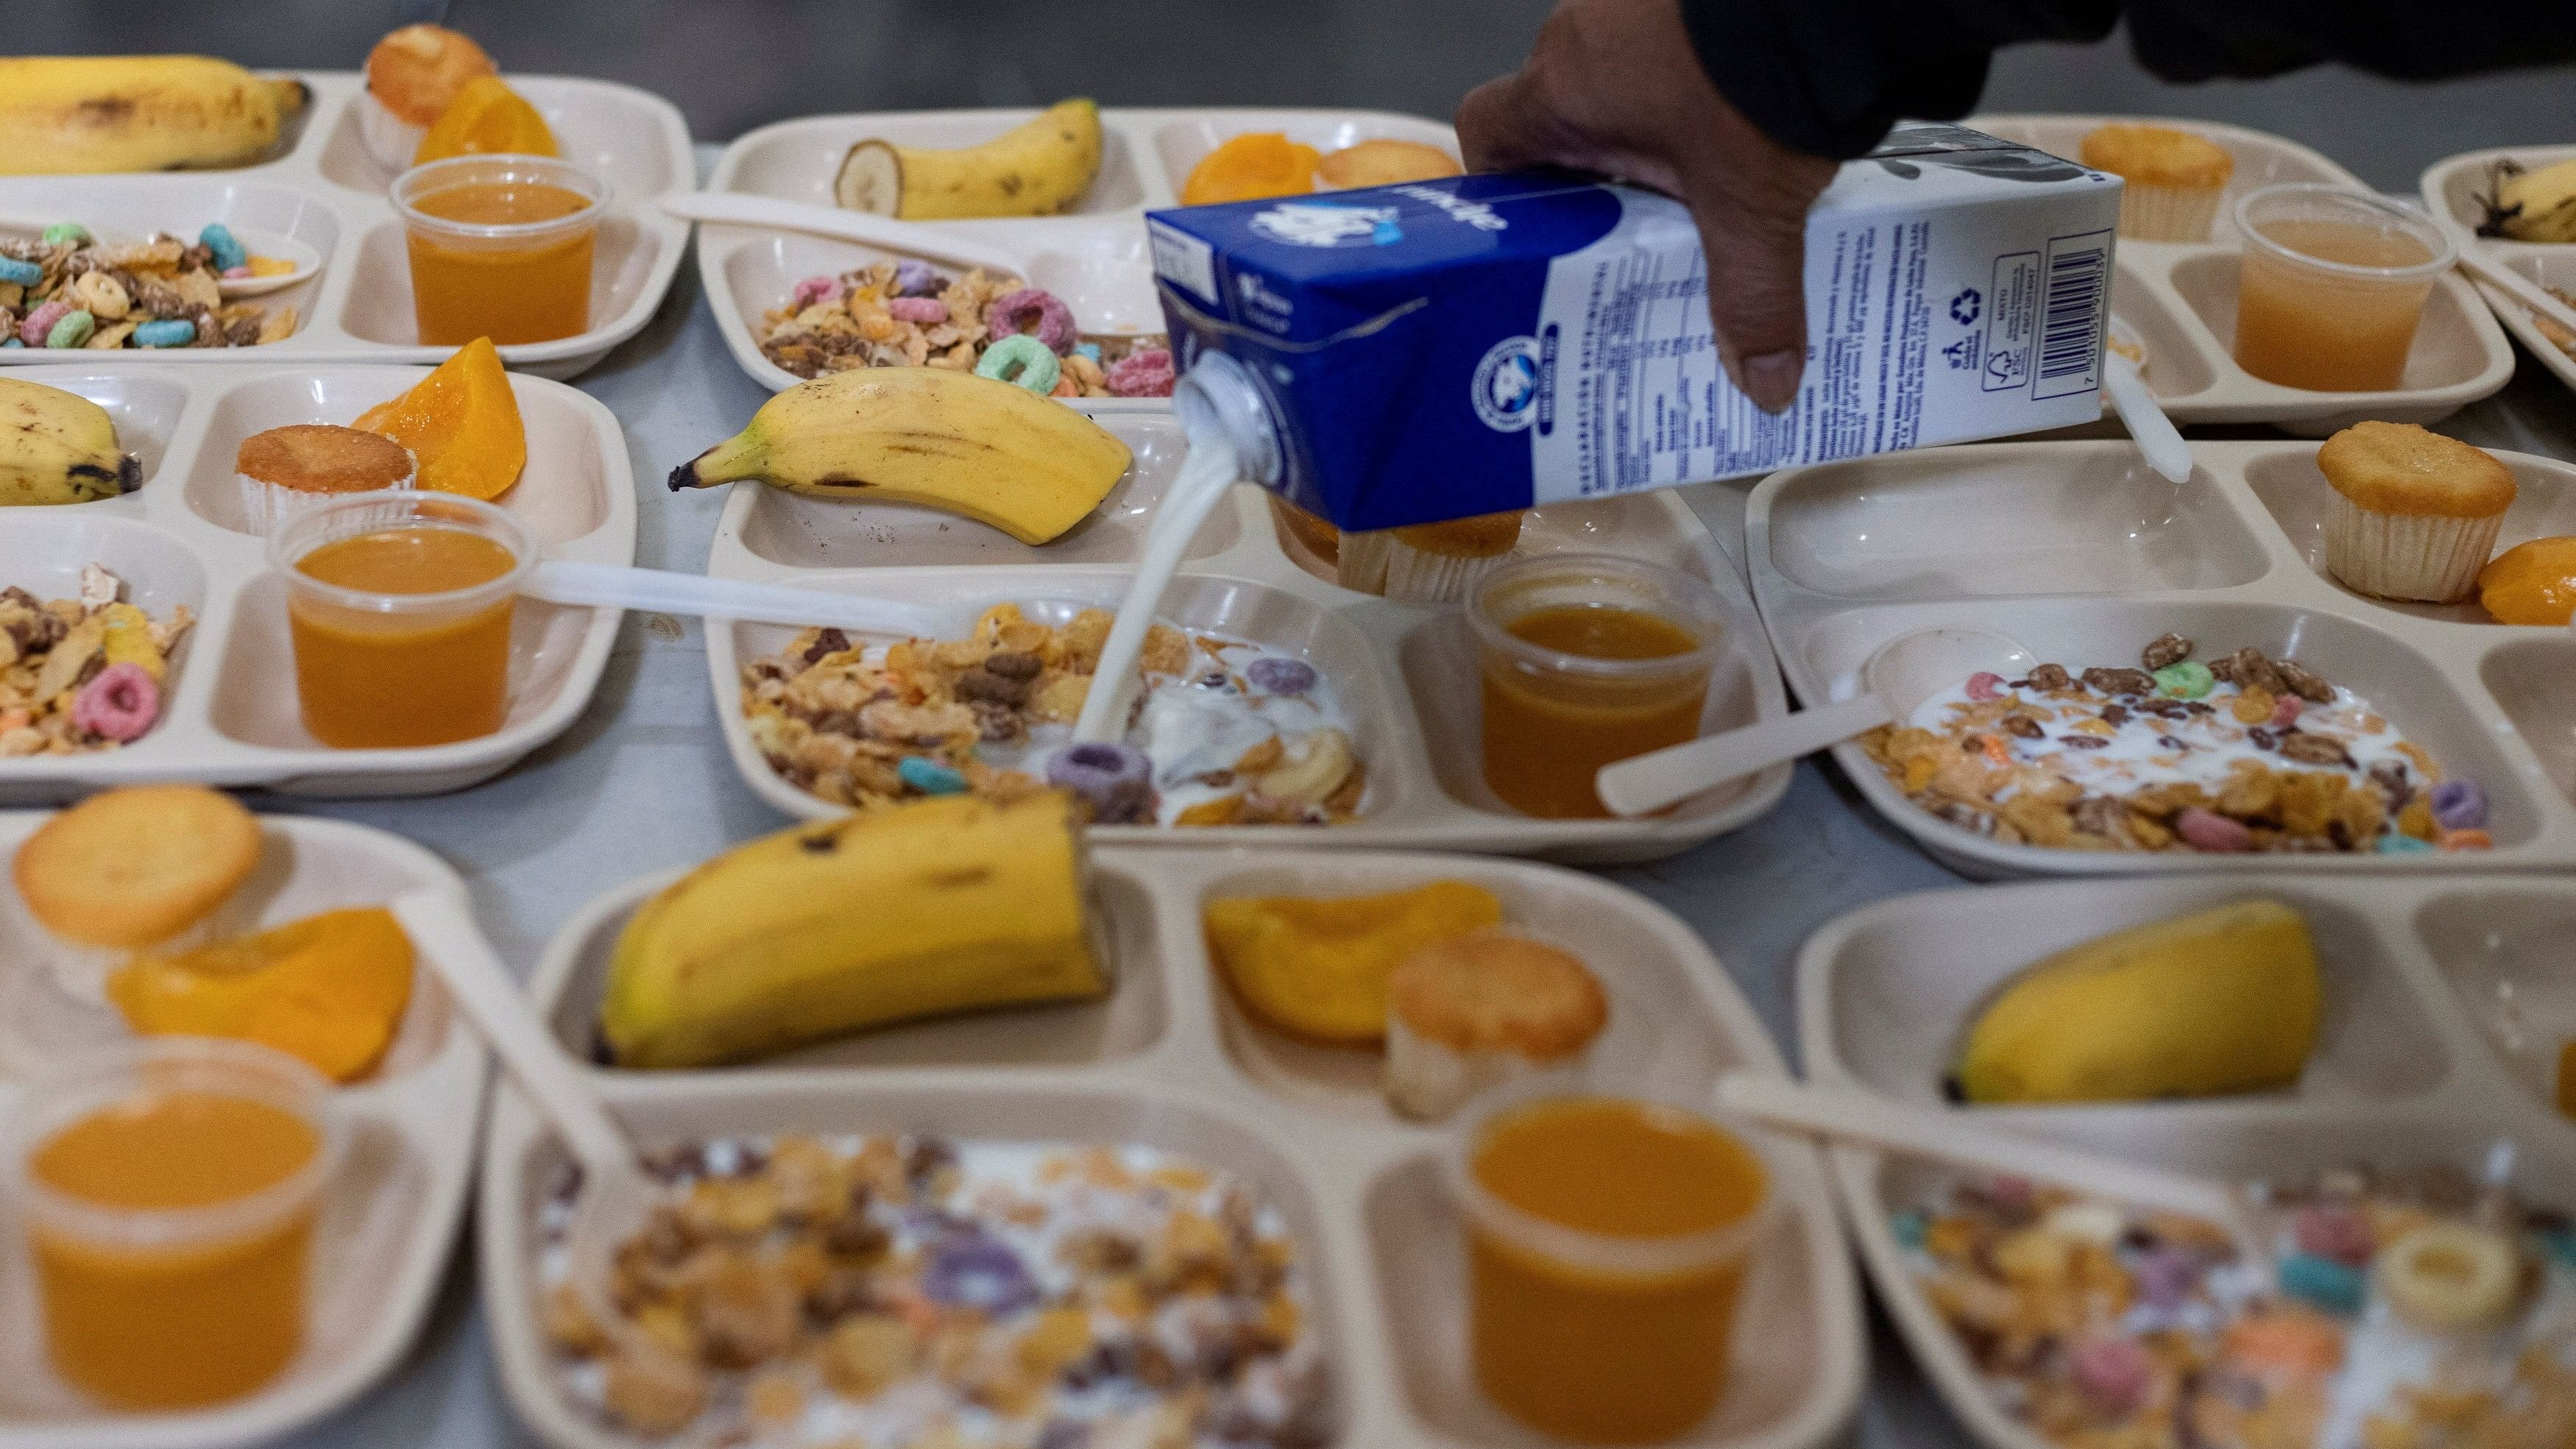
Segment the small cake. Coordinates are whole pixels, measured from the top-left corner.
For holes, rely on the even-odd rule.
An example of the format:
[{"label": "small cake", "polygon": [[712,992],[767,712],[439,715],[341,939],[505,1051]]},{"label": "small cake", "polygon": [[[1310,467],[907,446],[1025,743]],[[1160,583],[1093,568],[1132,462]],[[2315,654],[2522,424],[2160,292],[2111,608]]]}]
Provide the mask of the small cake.
[{"label": "small cake", "polygon": [[362,139],[369,153],[389,171],[409,169],[426,133],[467,84],[478,77],[498,75],[496,66],[476,42],[461,33],[432,24],[420,23],[401,27],[383,37],[365,58],[366,94],[357,108]]},{"label": "small cake", "polygon": [[1390,981],[1383,1086],[1390,1103],[1404,1115],[1425,1119],[1442,1118],[1484,1089],[1532,1072],[1574,1066],[1606,1027],[1609,1008],[1606,993],[1590,969],[1568,951],[1492,928],[1428,944],[1408,955]]},{"label": "small cake", "polygon": [[1461,165],[1441,148],[1421,143],[1389,139],[1366,140],[1322,157],[1316,167],[1316,179],[1321,188],[1342,189],[1393,185],[1462,175]]},{"label": "small cake", "polygon": [[2499,460],[2475,447],[2410,424],[2369,421],[2334,434],[2319,449],[2316,463],[2336,494],[2326,522],[2327,568],[2338,581],[2359,592],[2387,598],[2441,603],[2461,599],[2475,587],[2517,489],[2511,473]]},{"label": "small cake", "polygon": [[13,881],[29,911],[46,931],[75,946],[127,951],[168,944],[209,918],[235,892],[259,860],[262,836],[256,818],[229,795],[205,787],[172,783],[104,791],[56,814],[21,843],[13,862]]},{"label": "small cake", "polygon": [[2477,577],[2481,605],[2496,622],[2511,625],[2565,627],[2576,617],[2576,536],[2559,536],[2529,540],[2498,555],[2481,569]]},{"label": "small cake", "polygon": [[2095,128],[2082,141],[2080,157],[2083,165],[2120,176],[2125,184],[2118,226],[2119,237],[2140,241],[2206,242],[2224,189],[2233,172],[2233,159],[2223,147],[2193,132],[2162,126],[2114,123]]},{"label": "small cake", "polygon": [[1343,534],[1338,565],[1338,583],[1403,602],[1440,603],[1464,601],[1484,576],[1510,559],[1527,512],[1518,510],[1421,525]]},{"label": "small cake", "polygon": [[273,429],[247,437],[236,452],[236,467],[245,513],[245,526],[254,533],[267,534],[314,506],[348,493],[413,487],[417,460],[408,449],[379,434],[334,425],[298,424]]}]

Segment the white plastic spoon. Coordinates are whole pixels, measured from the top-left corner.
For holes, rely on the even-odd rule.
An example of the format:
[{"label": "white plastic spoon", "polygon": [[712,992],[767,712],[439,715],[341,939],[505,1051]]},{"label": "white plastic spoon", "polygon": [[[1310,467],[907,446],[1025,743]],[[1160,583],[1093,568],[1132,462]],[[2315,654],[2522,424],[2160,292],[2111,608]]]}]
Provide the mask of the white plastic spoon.
[{"label": "white plastic spoon", "polygon": [[1151,268],[1140,261],[1051,250],[1023,253],[1011,248],[964,238],[937,227],[839,208],[727,192],[693,192],[665,196],[660,203],[666,213],[685,220],[789,230],[853,241],[928,259],[1015,275],[1061,299],[1074,314],[1077,328],[1084,333],[1122,335],[1158,332],[1165,326]]},{"label": "white plastic spoon", "polygon": [[1861,669],[1861,691],[1856,697],[1643,754],[1602,767],[1595,776],[1595,792],[1614,814],[1625,817],[1652,813],[1730,779],[1753,774],[1911,715],[1922,702],[1983,669],[2015,677],[2038,663],[2030,652],[2006,636],[1976,629],[1932,628],[1902,634],[1875,651]]},{"label": "white plastic spoon", "polygon": [[961,637],[973,624],[977,611],[897,602],[879,598],[674,572],[548,559],[532,570],[519,591],[523,596],[558,604],[639,609],[798,627],[825,627],[918,638]]},{"label": "white plastic spoon", "polygon": [[2273,1257],[2258,1206],[2237,1184],[2101,1156],[1990,1128],[1956,1111],[1921,1107],[1854,1091],[1820,1088],[1740,1070],[1727,1073],[1717,1082],[1716,1097],[1720,1107],[1776,1126],[2057,1185],[2115,1202],[2176,1212],[2230,1231],[2256,1262],[2268,1262]]},{"label": "white plastic spoon", "polygon": [[643,1172],[630,1139],[571,1060],[544,1031],[518,988],[461,905],[445,895],[416,890],[393,901],[390,909],[412,942],[544,1122],[558,1135],[582,1171],[569,1239],[575,1283],[598,1324],[625,1344],[649,1346],[613,1306],[612,1268],[617,1247],[645,1228],[664,1191]]},{"label": "white plastic spoon", "polygon": [[2124,426],[2150,467],[2170,482],[2180,484],[2190,477],[2194,468],[2190,448],[2170,419],[2164,414],[2135,363],[2121,353],[2106,348],[2104,355],[2104,383]]},{"label": "white plastic spoon", "polygon": [[2458,264],[2479,279],[2504,291],[2531,312],[2576,333],[2576,310],[2525,276],[2485,253],[2483,249],[2471,244],[2477,239],[2462,230],[2458,237]]}]

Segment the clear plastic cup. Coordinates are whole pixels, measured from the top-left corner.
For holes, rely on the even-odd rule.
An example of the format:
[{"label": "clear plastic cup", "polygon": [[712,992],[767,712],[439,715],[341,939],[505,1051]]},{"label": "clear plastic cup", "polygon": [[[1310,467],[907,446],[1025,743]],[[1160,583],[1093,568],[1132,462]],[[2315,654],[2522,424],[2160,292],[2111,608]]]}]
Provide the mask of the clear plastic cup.
[{"label": "clear plastic cup", "polygon": [[[1726,1396],[1738,1301],[1751,1256],[1777,1215],[1776,1170],[1758,1141],[1705,1108],[1706,1097],[1568,1073],[1537,1078],[1494,1091],[1470,1106],[1443,1159],[1444,1179],[1463,1222],[1468,1257],[1470,1366],[1483,1393],[1514,1418],[1549,1435],[1584,1443],[1653,1443],[1676,1438],[1704,1420]],[[1701,1179],[1731,1166],[1738,1179],[1726,1189],[1746,1197],[1741,1210],[1699,1229],[1669,1233],[1588,1230],[1508,1200],[1537,1173],[1556,1185],[1564,1207],[1588,1187],[1614,1217],[1640,1191],[1690,1192]],[[1585,1125],[1632,1120],[1663,1130],[1673,1150],[1661,1154],[1621,1133],[1597,1138],[1592,1161],[1569,1154],[1533,1162],[1527,1153],[1560,1151],[1580,1141]],[[1712,1154],[1701,1163],[1668,1162],[1698,1147]]]},{"label": "clear plastic cup", "polygon": [[55,1371],[73,1387],[117,1409],[171,1410],[238,1399],[277,1378],[301,1351],[307,1322],[312,1233],[321,1195],[340,1163],[346,1136],[325,1078],[290,1055],[243,1041],[163,1036],[88,1050],[35,1080],[19,1108],[2,1167],[27,1229],[48,1353]]},{"label": "clear plastic cup", "polygon": [[1608,817],[1592,783],[1600,767],[1697,737],[1713,668],[1726,649],[1721,601],[1708,585],[1675,571],[1612,555],[1556,554],[1515,561],[1490,574],[1469,598],[1468,617],[1482,647],[1482,746],[1485,783],[1512,809],[1546,818]]},{"label": "clear plastic cup", "polygon": [[418,336],[424,344],[459,345],[487,336],[497,344],[536,343],[574,336],[588,330],[597,227],[611,195],[605,182],[556,158],[508,154],[458,156],[414,166],[395,179],[388,194],[405,227]]},{"label": "clear plastic cup", "polygon": [[299,702],[305,727],[321,743],[336,748],[403,748],[444,744],[496,733],[508,717],[511,620],[516,589],[541,556],[537,542],[507,511],[476,499],[435,492],[389,491],[349,496],[312,509],[269,536],[269,561],[285,578]]},{"label": "clear plastic cup", "polygon": [[2266,187],[2239,198],[2233,215],[2243,240],[2234,357],[2251,375],[2285,386],[2323,391],[2384,391],[2400,387],[2412,342],[2433,285],[2456,261],[2455,243],[2427,216],[2374,196],[2330,185],[2303,183]]}]

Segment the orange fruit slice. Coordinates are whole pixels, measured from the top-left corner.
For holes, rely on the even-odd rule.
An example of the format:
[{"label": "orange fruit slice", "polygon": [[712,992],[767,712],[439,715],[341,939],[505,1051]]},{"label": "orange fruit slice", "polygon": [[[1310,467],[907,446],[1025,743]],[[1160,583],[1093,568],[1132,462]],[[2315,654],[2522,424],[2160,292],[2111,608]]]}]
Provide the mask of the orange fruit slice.
[{"label": "orange fruit slice", "polygon": [[363,413],[353,426],[389,438],[412,450],[418,461],[417,487],[490,500],[515,484],[526,461],[526,437],[515,396],[496,348],[488,338],[480,338],[460,349],[412,389]]},{"label": "orange fruit slice", "polygon": [[2477,582],[2482,606],[2498,623],[2514,625],[2565,627],[2576,614],[2576,535],[2533,539],[2496,556],[2481,570]]},{"label": "orange fruit slice", "polygon": [[503,153],[559,156],[561,151],[554,135],[534,107],[495,76],[480,76],[466,82],[428,131],[414,157],[414,165],[462,155]]},{"label": "orange fruit slice", "polygon": [[1291,141],[1281,132],[1239,134],[1216,147],[1194,167],[1184,184],[1180,198],[1183,205],[1197,206],[1309,193],[1315,189],[1316,169],[1322,157],[1315,148]]}]

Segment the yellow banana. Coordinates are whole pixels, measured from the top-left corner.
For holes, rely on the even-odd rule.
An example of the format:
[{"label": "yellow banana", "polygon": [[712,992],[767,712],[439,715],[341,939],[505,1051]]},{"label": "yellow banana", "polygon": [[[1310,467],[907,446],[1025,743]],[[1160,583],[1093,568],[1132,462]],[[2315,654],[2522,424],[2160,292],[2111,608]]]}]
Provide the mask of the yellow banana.
[{"label": "yellow banana", "polygon": [[2288,1087],[2300,1076],[2316,1037],[2321,991],[2317,959],[2305,922],[2294,909],[2277,901],[2256,899],[2126,929],[2077,945],[2035,965],[2010,982],[1972,1026],[1958,1065],[1957,1082],[1967,1100],[1981,1104],[2127,1100],[2251,1092]]},{"label": "yellow banana", "polygon": [[1086,928],[1084,867],[1073,803],[1063,792],[1045,792],[1002,805],[959,794],[783,831],[718,856],[653,897],[630,920],[614,949],[601,1011],[602,1033],[617,1064],[643,1068],[688,1068],[755,1057],[901,1020],[961,1010],[1092,997],[1106,992],[1110,978]]},{"label": "yellow banana", "polygon": [[310,90],[301,80],[261,78],[228,61],[200,56],[0,57],[0,174],[59,174],[237,166],[258,161],[276,146],[285,123],[309,102]]},{"label": "yellow banana", "polygon": [[2508,238],[2535,243],[2576,243],[2576,157],[2533,171],[2520,173],[2499,180],[2496,201],[2499,228]]},{"label": "yellow banana", "polygon": [[1047,215],[1068,211],[1077,205],[1100,168],[1104,143],[1096,104],[1087,98],[1060,102],[1027,123],[979,145],[954,149],[912,148],[881,139],[862,140],[847,152],[835,180],[835,199],[844,208],[913,220]]},{"label": "yellow banana", "polygon": [[119,448],[114,421],[104,409],[84,397],[58,388],[0,376],[0,506],[78,503],[113,497],[140,485],[140,460]]},{"label": "yellow banana", "polygon": [[1010,384],[937,367],[883,367],[829,374],[779,392],[760,408],[745,430],[672,471],[673,490],[758,478],[794,493],[851,502],[882,501],[930,506],[985,522],[1028,544],[1046,544],[1092,514],[1123,475],[1133,456],[1125,443],[1070,407]]}]

